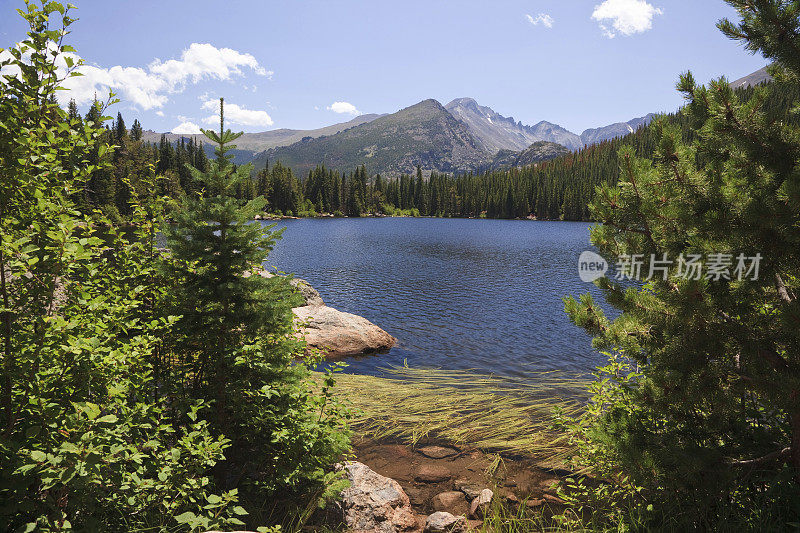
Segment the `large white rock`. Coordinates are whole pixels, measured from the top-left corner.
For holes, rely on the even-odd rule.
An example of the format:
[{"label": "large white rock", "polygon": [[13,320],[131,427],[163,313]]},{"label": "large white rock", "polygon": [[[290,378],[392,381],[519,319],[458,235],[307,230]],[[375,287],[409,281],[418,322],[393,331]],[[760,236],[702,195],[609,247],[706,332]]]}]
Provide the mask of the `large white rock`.
[{"label": "large white rock", "polygon": [[350,487],[341,492],[339,503],[343,511],[345,524],[349,531],[360,533],[388,533],[409,532],[418,530],[415,516],[411,508],[409,498],[397,481],[378,474],[362,463],[356,462],[347,462],[342,467],[350,483]]},{"label": "large white rock", "polygon": [[363,317],[343,312],[327,306],[309,306],[293,308],[301,333],[305,337],[307,345],[324,351],[329,358],[336,358],[387,351],[396,344],[396,339],[380,328]]},{"label": "large white rock", "polygon": [[[298,278],[291,278],[290,283],[304,299],[304,305],[293,309],[297,324],[309,347],[322,350],[330,359],[384,352],[390,350],[398,341],[382,329],[364,318],[354,314],[346,313],[325,305],[318,291],[305,280]],[[272,273],[262,270],[258,273],[264,277],[274,277]]]}]

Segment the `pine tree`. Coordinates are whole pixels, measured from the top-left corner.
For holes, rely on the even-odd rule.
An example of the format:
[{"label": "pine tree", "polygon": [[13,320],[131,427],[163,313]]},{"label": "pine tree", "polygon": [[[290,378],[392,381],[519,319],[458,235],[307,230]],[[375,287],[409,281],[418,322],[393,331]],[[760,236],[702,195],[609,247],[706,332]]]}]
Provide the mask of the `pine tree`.
[{"label": "pine tree", "polygon": [[215,152],[217,157],[206,172],[191,167],[193,178],[203,188],[204,194],[198,198],[186,197],[184,210],[176,215],[176,224],[168,231],[168,243],[175,256],[188,269],[179,273],[186,280],[181,301],[185,308],[181,325],[195,341],[204,359],[199,366],[203,369],[196,382],[219,390],[216,379],[225,379],[233,365],[232,355],[245,339],[256,338],[262,331],[281,331],[287,329],[290,318],[286,302],[265,296],[279,287],[278,280],[248,275],[263,262],[280,234],[252,223],[255,214],[260,213],[266,202],[262,196],[243,204],[235,197],[236,187],[250,178],[251,165],[235,168],[230,161],[230,143],[241,135],[223,129],[223,100],[220,100],[220,133],[205,130],[204,135],[220,146]]},{"label": "pine tree", "polygon": [[73,120],[80,119],[80,114],[76,103],[74,99],[70,99],[68,106],[68,114],[67,116],[68,120]]},{"label": "pine tree", "polygon": [[143,131],[141,124],[138,119],[135,119],[132,125],[130,132],[130,136],[133,141],[142,141]]},{"label": "pine tree", "polygon": [[121,145],[128,136],[128,132],[124,121],[121,112],[118,112],[117,118],[114,124],[113,130],[114,134],[114,142]]},{"label": "pine tree", "polygon": [[[619,152],[621,178],[618,186],[603,186],[592,206],[592,216],[603,223],[592,230],[592,242],[614,263],[621,254],[645,257],[644,271],[665,253],[672,262],[667,280],[659,274],[641,289],[607,279],[599,280],[608,301],[623,312],[617,320],[609,320],[589,296],[567,300],[566,307],[573,320],[595,335],[596,348],[617,348],[640,365],[642,376],[632,393],[633,403],[610,409],[601,420],[596,433],[630,476],[661,496],[680,495],[686,512],[712,510],[729,495],[762,484],[776,491],[784,464],[800,484],[800,273],[800,129],[786,111],[768,105],[780,85],[759,86],[745,95],[735,92],[724,79],[699,87],[691,74],[685,74],[678,85],[688,102],[683,114],[696,134],[692,143],[685,142],[681,128],[662,119],[656,124],[657,140],[655,163],[637,156],[630,146]],[[724,33],[775,61],[775,76],[796,89],[800,75],[800,15],[796,2],[727,0],[742,16],[739,25],[726,20],[718,24]],[[697,253],[707,263],[718,261],[727,267],[719,280],[706,268],[699,279],[686,278],[685,258]],[[701,505],[687,505],[692,498]]]},{"label": "pine tree", "polygon": [[262,211],[267,201],[261,196],[244,203],[236,198],[236,187],[251,180],[252,165],[234,166],[228,152],[234,148],[230,143],[241,135],[224,129],[224,102],[220,99],[220,132],[204,130],[205,136],[217,144],[216,158],[206,171],[191,167],[192,174],[201,191],[201,195],[185,197],[182,211],[175,214],[175,223],[167,232],[167,242],[175,260],[172,277],[178,281],[174,311],[182,316],[177,326],[185,375],[191,376],[193,394],[215,401],[211,418],[215,429],[232,439],[234,452],[227,457],[257,486],[270,490],[288,486],[296,488],[319,478],[342,451],[345,441],[339,426],[336,408],[319,410],[318,400],[310,395],[306,365],[294,362],[302,352],[302,346],[291,334],[293,330],[291,308],[300,302],[285,277],[276,276],[269,278],[259,275],[262,265],[282,231],[253,222],[254,216]]}]

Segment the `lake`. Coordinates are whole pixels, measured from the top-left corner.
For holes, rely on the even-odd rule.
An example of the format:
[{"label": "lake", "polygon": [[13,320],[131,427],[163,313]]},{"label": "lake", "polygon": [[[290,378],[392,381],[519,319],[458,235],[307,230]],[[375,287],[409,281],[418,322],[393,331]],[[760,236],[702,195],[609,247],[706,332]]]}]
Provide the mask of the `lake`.
[{"label": "lake", "polygon": [[589,223],[415,218],[289,219],[277,224],[286,231],[270,256],[267,264],[305,279],[319,290],[327,305],[367,318],[399,339],[398,345],[387,354],[349,359],[348,372],[378,374],[381,367],[408,362],[408,366],[471,369],[519,378],[529,372],[558,370],[589,372],[605,359],[591,348],[591,337],[571,323],[563,310],[562,296],[591,292],[598,302],[605,303],[595,285],[582,283],[578,275],[578,257],[589,245]]}]

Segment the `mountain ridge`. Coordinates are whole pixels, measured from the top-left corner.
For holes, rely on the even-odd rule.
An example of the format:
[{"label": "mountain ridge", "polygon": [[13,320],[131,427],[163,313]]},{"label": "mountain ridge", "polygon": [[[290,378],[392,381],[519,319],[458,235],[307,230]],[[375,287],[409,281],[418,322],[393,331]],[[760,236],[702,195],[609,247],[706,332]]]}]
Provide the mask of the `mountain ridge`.
[{"label": "mountain ridge", "polygon": [[434,99],[428,99],[398,111],[332,135],[297,142],[289,146],[272,148],[257,155],[255,159],[256,167],[263,167],[267,162],[276,160],[302,174],[320,164],[340,170],[350,169],[363,164],[370,174],[379,173],[412,173],[418,165],[427,171],[454,172],[476,170],[486,161],[486,155],[463,123],[459,121]]},{"label": "mountain ridge", "polygon": [[534,126],[525,125],[511,117],[505,117],[486,106],[482,106],[474,99],[470,97],[461,97],[453,100],[444,106],[451,114],[465,124],[470,130],[476,139],[489,154],[494,154],[502,150],[513,150],[520,151],[524,150],[534,143],[540,141],[554,142],[572,149],[577,149],[582,146],[578,136],[559,126],[543,120]]},{"label": "mountain ridge", "polygon": [[[517,165],[526,150],[534,163],[560,151],[553,146],[538,144],[538,148],[531,150],[538,143],[552,143],[574,150],[627,135],[650,123],[657,115],[653,113],[626,121],[585,130],[579,135],[546,120],[531,126],[501,114],[469,97],[454,98],[445,107],[435,99],[427,99],[390,114],[361,115],[350,121],[312,130],[279,129],[266,132],[245,134],[237,141],[234,162],[241,163],[253,161],[258,168],[277,160],[301,174],[321,164],[340,170],[350,170],[363,164],[372,173],[412,173],[418,165],[426,171],[450,172],[479,171]],[[765,68],[732,82],[733,87],[757,84],[771,79]],[[162,135],[146,131],[145,140],[159,142]],[[190,136],[167,134],[167,139],[173,141]]]},{"label": "mountain ridge", "polygon": [[[362,114],[348,121],[310,130],[302,130],[283,128],[263,132],[245,133],[235,141],[236,148],[235,153],[237,163],[248,162],[239,160],[250,158],[263,151],[272,148],[290,145],[307,137],[316,138],[328,135],[333,135],[345,130],[371,121],[382,116],[382,114]],[[193,134],[159,133],[152,130],[144,130],[143,135],[143,140],[155,144],[159,143],[163,134],[167,140],[173,143],[182,139],[196,138],[205,139],[202,134]],[[207,148],[206,152],[213,153],[213,148]]]}]

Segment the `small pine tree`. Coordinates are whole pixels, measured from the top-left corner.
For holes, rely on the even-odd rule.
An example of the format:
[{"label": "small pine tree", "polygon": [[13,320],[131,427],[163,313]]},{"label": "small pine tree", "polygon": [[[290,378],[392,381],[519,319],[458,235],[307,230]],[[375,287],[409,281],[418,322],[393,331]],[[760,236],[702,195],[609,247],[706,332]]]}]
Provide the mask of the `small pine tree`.
[{"label": "small pine tree", "polygon": [[219,146],[207,171],[189,167],[202,193],[184,198],[182,210],[175,215],[175,223],[167,232],[167,242],[174,258],[172,276],[179,283],[175,296],[175,311],[182,316],[177,325],[179,344],[177,350],[183,361],[181,377],[191,376],[192,395],[215,401],[210,417],[214,427],[233,441],[234,452],[228,458],[258,486],[269,491],[288,486],[302,487],[307,482],[317,480],[345,446],[346,438],[340,427],[336,403],[320,410],[318,401],[309,391],[306,365],[293,363],[303,350],[302,343],[293,336],[292,307],[301,303],[285,277],[278,276],[267,278],[259,274],[263,264],[282,231],[253,222],[254,216],[263,211],[266,201],[262,196],[245,202],[236,198],[236,188],[251,180],[252,165],[234,166],[228,152],[234,148],[230,143],[241,135],[224,129],[224,101],[220,99],[220,132],[204,130],[204,135]]},{"label": "small pine tree", "polygon": [[120,111],[118,113],[117,118],[113,125],[113,141],[119,145],[122,145],[124,140],[128,138],[128,132],[123,118]]},{"label": "small pine tree", "polygon": [[251,273],[259,268],[281,234],[252,222],[254,215],[262,211],[266,201],[262,196],[243,204],[236,197],[236,187],[250,179],[251,164],[234,168],[230,160],[230,143],[241,135],[223,129],[223,100],[220,100],[220,131],[203,130],[206,137],[220,146],[215,152],[217,159],[211,162],[207,172],[190,166],[194,181],[204,190],[200,195],[186,198],[184,210],[176,214],[175,224],[168,232],[168,243],[175,257],[186,269],[178,272],[187,284],[181,287],[183,312],[182,326],[204,358],[200,363],[201,373],[196,376],[197,382],[219,390],[217,379],[226,377],[233,364],[231,356],[244,340],[257,338],[265,332],[285,332],[290,330],[291,316],[286,286],[279,278],[268,279]]},{"label": "small pine tree", "polygon": [[130,132],[130,138],[134,141],[141,141],[143,136],[143,130],[140,122],[136,118],[132,125]]}]

